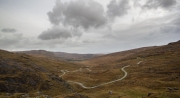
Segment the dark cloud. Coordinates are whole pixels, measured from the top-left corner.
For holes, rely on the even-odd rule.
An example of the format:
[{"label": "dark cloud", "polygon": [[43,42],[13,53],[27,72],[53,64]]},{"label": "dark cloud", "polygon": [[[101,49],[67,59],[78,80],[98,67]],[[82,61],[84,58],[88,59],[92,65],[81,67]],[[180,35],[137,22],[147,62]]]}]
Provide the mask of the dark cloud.
[{"label": "dark cloud", "polygon": [[1,31],[5,33],[13,33],[17,31],[16,29],[8,28],[3,28]]},{"label": "dark cloud", "polygon": [[150,9],[156,9],[160,7],[166,9],[170,8],[175,5],[176,5],[177,1],[175,0],[148,0],[144,6],[142,7]]},{"label": "dark cloud", "polygon": [[48,12],[49,19],[51,23],[55,25],[59,25],[60,23],[64,25],[65,26],[72,26],[77,28],[78,27],[82,27],[86,29],[87,29],[91,27],[97,28],[105,24],[107,20],[106,19],[103,7],[101,4],[92,0],[79,0],[62,3],[60,0],[57,0],[56,3],[56,4],[52,11]]},{"label": "dark cloud", "polygon": [[39,39],[44,40],[59,39],[66,39],[77,36],[81,36],[82,33],[79,31],[75,29],[71,29],[71,30],[59,27],[52,27],[52,28],[45,31],[41,33],[38,37]]},{"label": "dark cloud", "polygon": [[123,15],[127,14],[127,11],[130,7],[128,3],[129,3],[129,0],[121,0],[119,1],[115,0],[111,0],[109,4],[107,6],[108,10],[107,11],[107,15],[112,18],[117,17],[123,16]]},{"label": "dark cloud", "polygon": [[56,27],[54,27],[52,28],[42,32],[38,37],[39,39],[44,40],[58,39],[63,38],[67,39],[67,38],[71,37],[71,32],[68,30]]}]

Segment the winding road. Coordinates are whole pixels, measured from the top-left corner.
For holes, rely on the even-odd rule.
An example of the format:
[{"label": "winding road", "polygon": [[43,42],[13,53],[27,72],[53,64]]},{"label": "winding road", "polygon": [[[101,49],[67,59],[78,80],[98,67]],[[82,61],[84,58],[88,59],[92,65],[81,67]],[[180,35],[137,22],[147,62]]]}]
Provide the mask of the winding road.
[{"label": "winding road", "polygon": [[138,65],[144,61],[140,61],[136,64]]},{"label": "winding road", "polygon": [[123,69],[130,66],[131,65],[129,65],[125,66],[120,69],[125,73],[124,76],[119,79],[108,82],[104,83],[94,86],[90,87],[84,86],[85,85],[79,82],[69,81],[67,82],[71,82],[79,85],[83,88],[86,89],[90,89],[97,88],[97,87],[109,84],[123,80],[127,75],[128,73]]},{"label": "winding road", "polygon": [[93,71],[88,68],[86,68],[89,72]]},{"label": "winding road", "polygon": [[58,77],[60,77],[64,76],[66,73],[71,72],[76,72],[80,71],[78,72],[82,71],[82,68],[81,68],[78,70],[71,71],[65,70],[61,70],[61,71],[63,74]]}]

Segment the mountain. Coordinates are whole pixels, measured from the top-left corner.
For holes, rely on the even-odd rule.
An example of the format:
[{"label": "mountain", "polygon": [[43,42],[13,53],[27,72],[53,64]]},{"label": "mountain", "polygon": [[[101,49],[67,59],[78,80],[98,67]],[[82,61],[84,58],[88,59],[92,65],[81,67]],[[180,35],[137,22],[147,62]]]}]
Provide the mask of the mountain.
[{"label": "mountain", "polygon": [[36,56],[44,56],[52,58],[57,58],[62,60],[71,61],[80,61],[89,59],[99,56],[104,55],[102,54],[82,54],[72,53],[58,52],[52,52],[44,50],[33,50],[29,51],[19,51],[16,53],[23,53]]},{"label": "mountain", "polygon": [[48,98],[45,95],[51,96],[57,98],[180,98],[180,41],[176,41],[178,42],[173,42],[166,45],[160,46],[145,47],[119,52],[113,53],[105,55],[98,56],[87,60],[75,62],[70,62],[66,60],[57,59],[57,56],[53,57],[55,54],[51,52],[43,51],[38,50],[37,53],[32,54],[16,53],[0,50],[0,97],[4,98],[9,96],[15,98],[26,96]]}]

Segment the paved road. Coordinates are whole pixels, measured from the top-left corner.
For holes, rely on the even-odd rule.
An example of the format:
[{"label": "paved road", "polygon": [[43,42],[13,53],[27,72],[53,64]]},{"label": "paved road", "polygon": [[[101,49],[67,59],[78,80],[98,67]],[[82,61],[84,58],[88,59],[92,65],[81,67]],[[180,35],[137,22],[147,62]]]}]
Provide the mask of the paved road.
[{"label": "paved road", "polygon": [[61,71],[63,74],[58,77],[60,77],[64,76],[66,73],[71,72],[79,72],[77,71],[81,72],[82,70],[82,68],[80,68],[80,69],[72,71],[65,70],[61,70]]},{"label": "paved road", "polygon": [[140,61],[136,64],[138,65],[144,61]]},{"label": "paved road", "polygon": [[60,71],[63,73],[61,76],[58,77],[61,77],[65,75],[67,73],[63,70]]},{"label": "paved road", "polygon": [[79,82],[69,81],[67,82],[71,82],[79,85],[83,88],[88,89],[98,88],[97,87],[109,84],[123,80],[127,75],[128,73],[123,69],[125,68],[130,66],[131,65],[126,65],[128,66],[124,66],[124,67],[120,69],[125,73],[123,77],[119,79],[108,82],[104,83],[94,86],[90,87],[84,86],[85,85]]},{"label": "paved road", "polygon": [[93,71],[88,68],[86,68],[89,72]]}]

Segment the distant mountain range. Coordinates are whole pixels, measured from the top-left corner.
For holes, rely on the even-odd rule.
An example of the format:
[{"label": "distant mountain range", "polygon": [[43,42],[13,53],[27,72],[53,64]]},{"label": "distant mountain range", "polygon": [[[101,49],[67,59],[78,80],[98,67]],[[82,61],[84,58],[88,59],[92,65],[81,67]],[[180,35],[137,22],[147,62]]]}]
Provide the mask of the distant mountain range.
[{"label": "distant mountain range", "polygon": [[44,50],[32,50],[30,51],[17,51],[17,53],[24,53],[29,55],[38,56],[40,56],[38,57],[44,56],[52,58],[56,58],[57,60],[57,58],[62,60],[73,61],[79,61],[91,59],[95,57],[101,56],[105,54],[82,54],[72,53],[58,52],[52,52]]}]

